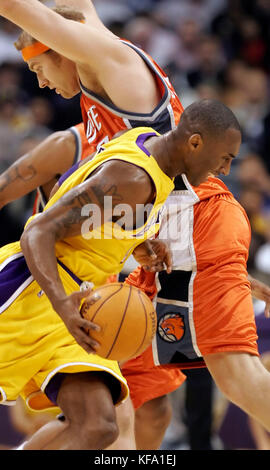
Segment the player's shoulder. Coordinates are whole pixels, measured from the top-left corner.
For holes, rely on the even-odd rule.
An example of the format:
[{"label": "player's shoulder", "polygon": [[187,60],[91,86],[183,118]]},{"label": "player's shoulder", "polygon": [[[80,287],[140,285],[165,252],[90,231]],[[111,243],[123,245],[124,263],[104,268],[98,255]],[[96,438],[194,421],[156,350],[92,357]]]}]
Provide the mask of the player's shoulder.
[{"label": "player's shoulder", "polygon": [[234,195],[220,179],[216,178],[211,178],[204,184],[200,188],[196,193],[200,200],[195,209],[196,218],[197,220],[202,219],[211,219],[211,226],[217,230],[224,230],[224,226],[228,229],[232,228],[234,232],[239,230],[242,232],[250,230],[249,221],[246,212]]},{"label": "player's shoulder", "polygon": [[75,140],[74,138],[74,134],[72,132],[71,128],[67,128],[69,129],[61,130],[57,131],[51,134],[48,138],[52,144],[61,146],[63,145],[67,145],[74,144]]},{"label": "player's shoulder", "polygon": [[[220,179],[215,177],[210,177],[207,181],[201,184],[198,188],[194,188],[196,194],[198,198],[198,202],[206,201],[210,205],[219,205],[224,210],[233,210],[238,211],[245,212],[243,208],[238,201],[234,195],[224,182]],[[232,205],[234,209],[230,208]]]}]

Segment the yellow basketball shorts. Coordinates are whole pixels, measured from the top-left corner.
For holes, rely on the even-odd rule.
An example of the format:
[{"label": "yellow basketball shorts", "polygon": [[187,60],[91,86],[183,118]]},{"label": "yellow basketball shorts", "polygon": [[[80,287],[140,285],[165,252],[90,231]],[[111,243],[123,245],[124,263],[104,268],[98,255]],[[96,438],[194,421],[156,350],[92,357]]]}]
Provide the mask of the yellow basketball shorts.
[{"label": "yellow basketball shorts", "polygon": [[[7,404],[13,404],[19,395],[23,397],[29,407],[34,410],[42,410],[56,406],[46,395],[45,390],[53,377],[60,373],[75,373],[89,371],[101,371],[106,372],[115,378],[120,385],[121,392],[115,404],[121,403],[128,395],[128,388],[125,380],[121,373],[117,362],[104,359],[95,354],[89,354],[80,347],[67,329],[64,323],[53,309],[48,299],[30,273],[20,249],[19,243],[14,243],[0,249],[0,403]],[[71,293],[79,289],[77,281],[73,279],[74,276],[63,267],[59,265],[59,273],[67,294]]]}]

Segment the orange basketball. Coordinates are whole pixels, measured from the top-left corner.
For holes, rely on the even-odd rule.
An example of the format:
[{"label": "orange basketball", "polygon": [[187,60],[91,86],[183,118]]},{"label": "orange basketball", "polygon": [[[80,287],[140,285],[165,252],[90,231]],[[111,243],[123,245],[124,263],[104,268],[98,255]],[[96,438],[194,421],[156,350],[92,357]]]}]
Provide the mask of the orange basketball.
[{"label": "orange basketball", "polygon": [[[155,334],[157,325],[156,314],[151,300],[138,288],[122,283],[117,282],[104,285],[94,290],[84,301],[81,308],[81,313],[83,317],[97,324],[101,327],[101,332],[91,330],[90,334],[92,338],[99,342],[100,346],[97,351],[97,354],[105,358],[118,361],[122,361],[130,359],[139,355],[149,346]],[[94,293],[100,297],[91,306],[91,298]]]}]

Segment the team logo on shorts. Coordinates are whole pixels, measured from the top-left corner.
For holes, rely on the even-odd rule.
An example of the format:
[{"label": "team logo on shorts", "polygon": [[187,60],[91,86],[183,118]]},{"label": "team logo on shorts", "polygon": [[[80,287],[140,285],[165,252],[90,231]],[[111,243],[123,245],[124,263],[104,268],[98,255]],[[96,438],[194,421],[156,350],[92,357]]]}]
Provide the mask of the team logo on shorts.
[{"label": "team logo on shorts", "polygon": [[170,313],[163,315],[160,319],[158,323],[158,333],[161,338],[165,341],[170,342],[176,342],[181,340],[184,335],[185,331],[185,327],[183,319],[183,316],[177,313]]}]

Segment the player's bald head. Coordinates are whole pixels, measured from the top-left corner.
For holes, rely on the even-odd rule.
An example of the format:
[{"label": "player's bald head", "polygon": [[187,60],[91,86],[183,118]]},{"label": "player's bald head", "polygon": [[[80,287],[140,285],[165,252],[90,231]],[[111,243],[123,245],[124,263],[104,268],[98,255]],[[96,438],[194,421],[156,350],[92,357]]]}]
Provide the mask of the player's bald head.
[{"label": "player's bald head", "polygon": [[187,132],[191,134],[199,134],[203,137],[209,136],[215,138],[223,134],[229,129],[233,129],[241,133],[241,127],[236,117],[230,108],[229,108],[221,102],[217,100],[207,99],[203,99],[193,103],[187,107],[182,115],[178,128],[180,132],[184,129]]}]

